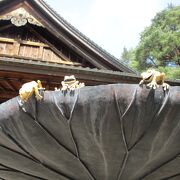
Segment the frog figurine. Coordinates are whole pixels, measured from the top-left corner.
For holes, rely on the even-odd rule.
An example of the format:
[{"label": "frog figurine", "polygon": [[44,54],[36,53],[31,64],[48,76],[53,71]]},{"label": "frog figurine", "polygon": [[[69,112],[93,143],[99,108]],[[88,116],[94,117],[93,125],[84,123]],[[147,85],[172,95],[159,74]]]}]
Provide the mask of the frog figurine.
[{"label": "frog figurine", "polygon": [[61,82],[62,86],[61,91],[65,91],[68,90],[72,91],[76,89],[84,87],[86,85],[83,83],[81,83],[77,80],[76,79],[74,75],[70,75],[72,76],[65,76],[63,81]]},{"label": "frog figurine", "polygon": [[40,89],[42,90],[46,89],[42,87],[42,84],[40,80],[37,80],[37,82],[35,81],[28,82],[22,85],[21,90],[20,88],[19,93],[21,101],[26,102],[33,94],[34,93],[37,100],[40,100],[44,98],[40,95],[39,91]]},{"label": "frog figurine", "polygon": [[142,80],[140,81],[139,85],[147,84],[148,87],[155,89],[158,87],[160,86],[158,85],[162,85],[162,86],[164,90],[165,91],[169,89],[169,84],[168,84],[164,82],[165,80],[165,73],[162,72],[162,73],[153,69],[151,69],[147,70],[148,71],[142,73],[141,76],[142,76]]}]

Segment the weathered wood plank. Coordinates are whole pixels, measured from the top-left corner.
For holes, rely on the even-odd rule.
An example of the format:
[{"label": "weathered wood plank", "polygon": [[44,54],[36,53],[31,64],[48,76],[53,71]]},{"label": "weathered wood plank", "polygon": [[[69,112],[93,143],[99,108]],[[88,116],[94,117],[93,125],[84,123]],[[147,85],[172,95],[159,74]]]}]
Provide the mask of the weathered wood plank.
[{"label": "weathered wood plank", "polygon": [[51,50],[47,48],[44,48],[43,55],[43,56],[42,60],[47,61],[51,61]]},{"label": "weathered wood plank", "polygon": [[0,43],[0,54],[5,54],[6,48],[6,43]]},{"label": "weathered wood plank", "polygon": [[18,55],[19,53],[20,47],[20,43],[16,41],[16,42],[13,43],[14,48],[13,49],[13,53],[14,55]]},{"label": "weathered wood plank", "polygon": [[[38,42],[28,41],[18,39],[18,42],[21,44],[33,46],[37,46],[50,47],[46,44]],[[17,40],[10,38],[0,37],[0,42],[4,42],[13,43],[17,42]]]},{"label": "weathered wood plank", "polygon": [[[11,89],[14,91],[17,91],[19,88],[17,87],[17,85],[15,85],[14,83],[18,83],[16,81],[11,80],[5,77],[4,80]],[[15,82],[13,83],[13,82]]]},{"label": "weathered wood plank", "polygon": [[14,48],[13,43],[7,43],[6,46],[5,50],[5,54],[12,55],[14,55]]},{"label": "weathered wood plank", "polygon": [[43,53],[44,47],[42,46],[39,47],[38,58],[41,59],[42,59],[43,55]]},{"label": "weathered wood plank", "polygon": [[36,31],[30,26],[28,26],[34,34],[35,34],[44,42],[56,53],[65,61],[71,61],[67,58],[69,57],[67,57],[59,50],[55,47],[40,34]]},{"label": "weathered wood plank", "polygon": [[[21,40],[16,41],[12,39],[9,38],[0,38],[0,55],[2,54],[8,56],[15,56],[21,58],[31,58],[34,60],[38,60],[38,61],[42,59],[43,61],[59,63],[63,64],[76,65],[80,66],[82,64],[78,63],[69,61],[67,61],[61,58],[61,56],[57,55],[50,47],[41,43],[31,42],[31,43],[29,42],[21,44]],[[1,40],[3,39],[3,41]]]}]

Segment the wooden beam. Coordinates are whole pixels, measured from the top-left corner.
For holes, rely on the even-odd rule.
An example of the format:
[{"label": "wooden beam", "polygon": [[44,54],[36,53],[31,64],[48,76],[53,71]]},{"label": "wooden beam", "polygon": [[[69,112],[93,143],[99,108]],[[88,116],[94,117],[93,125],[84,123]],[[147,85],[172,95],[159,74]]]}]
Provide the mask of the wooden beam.
[{"label": "wooden beam", "polygon": [[13,48],[14,46],[13,51],[14,56],[15,55],[18,55],[19,54],[20,44],[20,43],[16,41],[16,42],[13,43]]},{"label": "wooden beam", "polygon": [[6,99],[7,100],[12,98],[18,96],[18,92],[6,91],[0,91],[0,99]]},{"label": "wooden beam", "polygon": [[[27,61],[28,63],[28,60],[32,61],[36,61],[40,62],[41,60],[42,59],[31,58],[33,57],[28,57],[17,55],[4,54],[0,54],[0,57],[15,58],[20,59],[20,61]],[[51,62],[47,61],[47,63],[55,64],[68,65],[81,66],[81,64],[79,63],[70,62],[69,60],[69,62],[67,61]]]},{"label": "wooden beam", "polygon": [[4,88],[4,91],[9,90],[9,89],[13,91],[14,91],[14,90],[4,78],[2,78],[1,80],[0,78],[1,83],[0,81],[0,86],[1,86],[3,90]]},{"label": "wooden beam", "polygon": [[0,42],[3,42],[16,43],[18,42],[20,44],[32,46],[37,46],[37,47],[41,46],[46,47],[50,47],[48,45],[43,43],[37,42],[28,41],[17,39],[19,40],[15,39],[9,38],[0,37]]},{"label": "wooden beam", "polygon": [[4,79],[5,81],[8,85],[13,91],[17,91],[17,89],[15,85],[11,82],[11,80],[5,77]]},{"label": "wooden beam", "polygon": [[42,59],[43,55],[43,53],[44,47],[42,46],[39,47],[39,51],[38,58],[41,59]]},{"label": "wooden beam", "polygon": [[0,28],[0,32],[9,28],[13,26],[13,24],[8,24],[4,26],[1,26]]},{"label": "wooden beam", "polygon": [[69,58],[67,57],[59,50],[55,47],[54,46],[53,44],[52,44],[48,41],[40,34],[36,31],[30,26],[28,24],[28,28],[30,28],[32,32],[44,42],[46,43],[44,44],[48,44],[51,49],[57,54],[61,57],[62,57],[62,59],[69,62],[71,60],[67,59]]},{"label": "wooden beam", "polygon": [[6,91],[7,89],[2,83],[1,81],[0,84],[1,89],[3,89],[3,91]]}]

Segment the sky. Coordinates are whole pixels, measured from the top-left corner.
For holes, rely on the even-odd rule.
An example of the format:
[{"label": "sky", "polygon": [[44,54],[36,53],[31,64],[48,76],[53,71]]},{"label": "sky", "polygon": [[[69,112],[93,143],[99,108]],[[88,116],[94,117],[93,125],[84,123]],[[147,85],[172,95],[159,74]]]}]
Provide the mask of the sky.
[{"label": "sky", "polygon": [[136,47],[138,45],[140,38],[140,34],[144,29],[146,27],[150,25],[152,20],[156,13],[164,9],[171,3],[175,5],[180,5],[180,0],[45,0],[52,8],[72,25],[90,39],[117,58],[120,58],[124,47],[128,48],[128,49]]}]

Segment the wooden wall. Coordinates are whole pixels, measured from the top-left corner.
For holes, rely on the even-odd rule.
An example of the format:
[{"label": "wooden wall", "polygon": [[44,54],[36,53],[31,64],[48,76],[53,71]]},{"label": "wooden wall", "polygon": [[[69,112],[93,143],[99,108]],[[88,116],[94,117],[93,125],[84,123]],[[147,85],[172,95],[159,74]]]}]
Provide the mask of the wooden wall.
[{"label": "wooden wall", "polygon": [[[28,38],[26,39],[25,40],[17,37],[13,37],[9,35],[9,37],[7,37],[0,35],[0,55],[3,56],[13,56],[22,58],[26,59],[28,58],[34,60],[38,60],[52,62],[64,64],[74,64],[70,61],[64,60],[63,58],[58,55],[46,44],[41,42],[36,41],[34,41],[39,39],[35,38],[32,40]],[[8,36],[8,34],[5,35]]]},{"label": "wooden wall", "polygon": [[30,25],[19,27],[7,24],[6,25],[1,22],[0,23],[0,56],[13,56],[25,59],[29,59],[33,60],[44,61],[55,63],[58,63],[68,65],[87,67],[94,68],[94,66],[85,61],[84,60],[83,58],[71,50],[62,43],[58,41],[57,43],[55,36],[54,38],[45,28],[41,27],[36,27],[32,25]]}]

